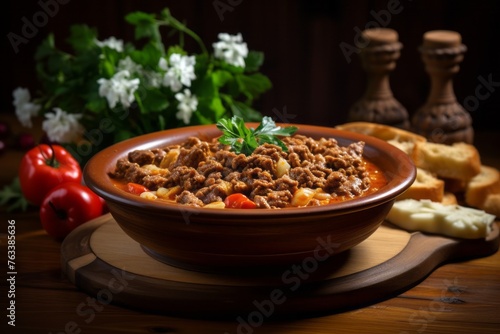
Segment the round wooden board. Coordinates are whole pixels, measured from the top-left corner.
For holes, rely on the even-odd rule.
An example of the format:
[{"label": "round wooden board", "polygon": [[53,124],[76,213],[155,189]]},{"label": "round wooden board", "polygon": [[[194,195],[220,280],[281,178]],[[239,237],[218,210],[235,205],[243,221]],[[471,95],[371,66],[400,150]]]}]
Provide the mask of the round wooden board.
[{"label": "round wooden board", "polygon": [[499,244],[499,229],[497,223],[488,238],[475,240],[455,239],[415,232],[409,233],[384,223],[374,234],[362,243],[350,250],[326,260],[307,258],[302,263],[271,272],[247,272],[236,274],[206,273],[181,269],[158,261],[148,255],[139,244],[125,234],[111,216],[107,214],[77,228],[62,243],[62,269],[72,283],[104,304],[112,303],[150,312],[193,317],[223,318],[241,316],[245,319],[255,311],[267,317],[271,315],[309,316],[336,312],[366,305],[397,295],[415,285],[441,264],[445,262],[490,255],[497,251]]}]

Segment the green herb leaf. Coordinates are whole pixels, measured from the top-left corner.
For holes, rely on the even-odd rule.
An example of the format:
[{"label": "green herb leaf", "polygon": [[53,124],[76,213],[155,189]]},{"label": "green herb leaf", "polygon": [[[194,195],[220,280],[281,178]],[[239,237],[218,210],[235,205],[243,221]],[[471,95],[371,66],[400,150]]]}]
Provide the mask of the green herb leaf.
[{"label": "green herb leaf", "polygon": [[281,147],[285,152],[288,151],[286,146],[277,136],[290,136],[297,131],[297,127],[293,126],[289,126],[284,128],[277,126],[271,117],[265,116],[260,124],[255,130],[247,128],[243,119],[238,116],[234,116],[230,119],[221,119],[217,124],[217,128],[223,132],[222,136],[219,138],[219,142],[225,145],[230,145],[232,149],[235,153],[249,155],[259,146],[265,143],[273,144]]},{"label": "green herb leaf", "polygon": [[15,177],[11,183],[11,184],[4,186],[4,188],[0,190],[0,206],[6,206],[9,213],[13,211],[18,210],[26,211],[28,204],[27,200],[24,197],[21,190],[19,178]]}]

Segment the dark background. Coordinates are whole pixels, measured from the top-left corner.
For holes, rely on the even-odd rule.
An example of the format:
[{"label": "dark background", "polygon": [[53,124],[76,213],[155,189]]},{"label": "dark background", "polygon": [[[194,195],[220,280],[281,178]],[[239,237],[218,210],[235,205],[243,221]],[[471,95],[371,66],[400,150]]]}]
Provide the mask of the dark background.
[{"label": "dark background", "polygon": [[[64,48],[70,25],[77,23],[85,23],[98,29],[101,40],[111,36],[127,40],[133,40],[133,30],[122,18],[131,11],[157,12],[168,6],[175,17],[186,22],[190,28],[199,34],[209,48],[216,40],[218,32],[241,33],[250,49],[264,51],[266,58],[262,72],[270,77],[274,87],[258,101],[256,106],[263,114],[274,116],[286,110],[290,122],[332,126],[346,121],[347,110],[364,93],[365,77],[357,54],[351,54],[351,61],[347,60],[340,47],[342,41],[353,46],[357,28],[363,30],[367,24],[376,24],[397,30],[404,47],[396,68],[390,77],[393,94],[412,113],[425,102],[429,89],[429,80],[418,52],[424,32],[436,29],[448,29],[460,32],[464,43],[468,48],[460,71],[454,78],[455,93],[460,104],[469,96],[476,96],[476,89],[481,83],[478,78],[491,79],[496,83],[488,97],[480,100],[478,109],[470,110],[475,130],[500,131],[500,2],[495,0],[487,1],[400,0],[398,8],[402,8],[399,14],[390,14],[387,9],[392,0],[362,1],[292,0],[288,1],[238,0],[219,0],[232,8],[224,13],[222,21],[214,7],[215,0],[156,1],[112,0],[103,1],[61,0],[58,10],[27,44],[21,44],[16,55],[6,35],[11,31],[20,35],[24,17],[31,21],[36,13],[43,9],[38,1],[4,1],[2,12],[4,60],[1,65],[4,85],[1,94],[1,113],[13,112],[11,91],[19,86],[28,87],[33,94],[37,87],[33,57],[35,49],[49,32],[55,32],[57,46]],[[188,45],[194,52],[198,51],[194,45]],[[482,95],[487,92],[484,87],[480,91]],[[51,2],[57,0],[41,0]]]}]

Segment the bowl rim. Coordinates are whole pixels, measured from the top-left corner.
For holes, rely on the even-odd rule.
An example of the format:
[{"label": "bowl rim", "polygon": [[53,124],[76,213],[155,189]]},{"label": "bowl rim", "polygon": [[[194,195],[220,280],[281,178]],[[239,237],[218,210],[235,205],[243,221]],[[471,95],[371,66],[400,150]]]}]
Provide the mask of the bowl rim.
[{"label": "bowl rim", "polygon": [[[187,138],[186,133],[192,133],[205,134],[216,129],[216,124],[190,126],[154,132],[130,138],[114,144],[96,153],[84,166],[83,175],[84,183],[107,202],[117,203],[134,207],[138,206],[153,212],[178,210],[189,216],[193,214],[211,218],[217,218],[222,216],[230,218],[275,216],[276,218],[284,216],[304,216],[328,214],[329,215],[364,210],[384,203],[393,200],[413,183],[416,177],[416,168],[410,157],[400,149],[380,139],[363,134],[322,126],[286,123],[282,125],[287,126],[292,125],[298,127],[297,135],[303,132],[322,132],[318,137],[325,137],[325,133],[338,140],[359,141],[365,141],[365,154],[367,149],[382,152],[396,161],[399,169],[404,173],[399,183],[389,180],[388,184],[371,194],[345,201],[325,205],[308,207],[289,207],[281,209],[269,209],[247,210],[226,208],[224,209],[202,208],[172,203],[148,200],[126,192],[114,186],[112,182],[101,182],[103,177],[110,178],[106,175],[116,163],[117,159],[125,156],[129,152],[135,149],[148,149],[160,147],[168,141],[172,144]],[[245,123],[251,127],[256,127],[260,123]]]}]

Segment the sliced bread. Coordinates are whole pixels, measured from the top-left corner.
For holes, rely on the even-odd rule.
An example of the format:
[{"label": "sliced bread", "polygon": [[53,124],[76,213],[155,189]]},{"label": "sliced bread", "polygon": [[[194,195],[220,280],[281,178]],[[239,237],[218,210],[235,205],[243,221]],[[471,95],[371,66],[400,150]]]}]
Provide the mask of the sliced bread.
[{"label": "sliced bread", "polygon": [[441,204],[446,205],[458,205],[458,201],[456,196],[455,194],[451,192],[445,191],[442,199]]},{"label": "sliced bread", "polygon": [[492,194],[496,194],[500,193],[500,175],[499,171],[495,168],[488,166],[482,165],[480,169],[480,173],[474,177],[467,183],[465,193],[465,201],[468,205],[473,206],[481,209],[488,195]]},{"label": "sliced bread", "polygon": [[489,194],[486,198],[482,206],[482,209],[487,212],[500,218],[500,193],[495,193],[497,194]]},{"label": "sliced bread", "polygon": [[416,142],[413,150],[412,157],[414,162],[417,167],[425,169],[435,174],[439,177],[463,180],[469,180],[475,176],[480,172],[481,163],[479,154],[476,148],[472,145],[460,142],[449,145],[427,142]]},{"label": "sliced bread", "polygon": [[382,124],[367,122],[349,122],[341,125],[337,125],[336,128],[343,130],[366,134],[367,135],[373,136],[386,141],[393,140],[397,140],[403,142],[423,142],[427,141],[425,137],[419,135],[412,132],[391,126]]},{"label": "sliced bread", "polygon": [[444,181],[438,179],[431,173],[421,168],[417,168],[416,178],[413,184],[402,194],[398,196],[397,200],[408,199],[414,199],[418,200],[423,199],[428,199],[434,202],[440,202],[443,200],[444,190]]}]

